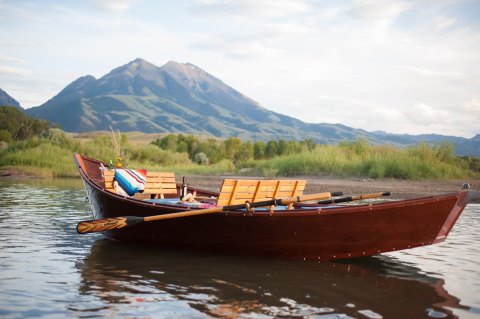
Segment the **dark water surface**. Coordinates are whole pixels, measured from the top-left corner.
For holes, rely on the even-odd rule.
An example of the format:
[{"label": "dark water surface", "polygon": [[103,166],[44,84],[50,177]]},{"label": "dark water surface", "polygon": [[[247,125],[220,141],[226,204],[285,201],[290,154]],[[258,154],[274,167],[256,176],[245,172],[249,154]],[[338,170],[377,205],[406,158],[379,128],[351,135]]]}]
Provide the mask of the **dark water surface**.
[{"label": "dark water surface", "polygon": [[108,241],[99,234],[77,235],[74,227],[79,220],[90,219],[89,209],[80,180],[0,180],[0,318],[289,318],[480,318],[480,205],[470,205],[463,213],[446,242],[442,244],[369,258],[330,263],[245,258],[169,251]]}]

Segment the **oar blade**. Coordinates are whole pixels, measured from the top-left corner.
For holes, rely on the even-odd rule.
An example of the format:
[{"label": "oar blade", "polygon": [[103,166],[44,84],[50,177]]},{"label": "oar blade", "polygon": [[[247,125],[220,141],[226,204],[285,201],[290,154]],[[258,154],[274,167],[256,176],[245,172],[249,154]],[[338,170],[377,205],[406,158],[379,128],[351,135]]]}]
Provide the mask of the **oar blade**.
[{"label": "oar blade", "polygon": [[119,217],[112,218],[83,221],[77,224],[77,233],[82,234],[90,233],[122,228],[134,225],[145,220],[141,217],[131,216],[123,216]]}]

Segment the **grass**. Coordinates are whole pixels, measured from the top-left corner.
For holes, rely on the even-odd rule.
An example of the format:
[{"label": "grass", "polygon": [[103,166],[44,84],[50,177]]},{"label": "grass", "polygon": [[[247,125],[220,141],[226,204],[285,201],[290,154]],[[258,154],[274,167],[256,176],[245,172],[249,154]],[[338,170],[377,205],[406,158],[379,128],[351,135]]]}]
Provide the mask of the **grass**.
[{"label": "grass", "polygon": [[20,143],[10,150],[0,152],[0,167],[7,168],[13,168],[27,174],[43,177],[70,177],[78,175],[73,160],[72,152],[68,149],[63,148],[49,143],[40,142],[36,143]]},{"label": "grass", "polygon": [[[423,179],[435,179],[480,178],[479,170],[472,169],[472,159],[455,157],[451,144],[426,145],[421,144],[408,148],[397,148],[389,145],[373,146],[362,140],[341,143],[337,145],[317,145],[312,149],[288,155],[279,156],[266,160],[251,160],[235,163],[231,160],[224,159],[215,164],[201,165],[192,162],[187,153],[180,153],[161,149],[155,145],[128,141],[128,136],[122,135],[122,151],[129,168],[144,168],[157,171],[173,171],[178,174],[201,175],[209,175],[240,174],[245,171],[252,175],[259,175],[267,177],[305,175],[323,175],[368,177],[376,179],[393,178],[416,180]],[[76,152],[108,162],[117,158],[112,144],[111,133],[82,134],[80,139],[53,128],[48,135],[41,138],[37,137],[24,141],[15,141],[0,150],[0,169],[12,168],[28,174],[44,177],[77,177],[78,173],[73,163],[72,155]],[[147,139],[139,133],[132,133],[135,138],[143,141]],[[158,135],[143,134],[155,140]]]},{"label": "grass", "polygon": [[[105,134],[94,134],[90,139],[83,136],[83,140],[69,137],[69,134],[55,132],[46,138],[35,138],[25,141],[16,141],[9,144],[6,148],[0,149],[0,169],[10,170],[40,177],[78,177],[78,173],[73,161],[73,153],[77,152],[87,156],[108,162],[117,158],[111,140],[111,135]],[[173,171],[178,174],[203,175],[217,175],[230,173],[236,171],[232,161],[224,160],[212,165],[198,165],[190,160],[187,153],[179,153],[163,150],[154,145],[143,143],[129,143],[123,141],[124,162],[131,168],[143,168],[154,171]]]},{"label": "grass", "polygon": [[448,179],[478,177],[479,174],[468,169],[467,163],[453,156],[446,158],[442,157],[440,152],[434,147],[422,145],[407,149],[395,148],[391,146],[370,146],[367,150],[359,152],[352,147],[329,145],[316,146],[313,151],[273,158],[268,160],[252,161],[242,166],[252,168],[257,172],[268,177],[279,176],[312,175],[326,174],[337,176],[350,176],[367,177],[377,179],[392,178],[416,180],[423,179]]}]

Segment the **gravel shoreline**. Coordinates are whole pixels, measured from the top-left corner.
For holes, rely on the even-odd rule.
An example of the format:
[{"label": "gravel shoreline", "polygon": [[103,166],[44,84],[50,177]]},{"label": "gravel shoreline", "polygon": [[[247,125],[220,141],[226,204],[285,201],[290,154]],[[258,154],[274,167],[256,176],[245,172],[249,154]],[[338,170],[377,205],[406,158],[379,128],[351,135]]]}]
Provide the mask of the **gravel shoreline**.
[{"label": "gravel shoreline", "polygon": [[[480,191],[480,180],[417,180],[383,179],[377,180],[373,179],[353,177],[319,176],[295,176],[281,179],[303,179],[307,180],[307,185],[304,194],[320,192],[335,191],[341,191],[346,195],[355,195],[382,192],[388,191],[393,194],[388,198],[395,199],[404,199],[424,196],[428,196],[460,190],[464,183],[469,183],[470,187],[475,190]],[[213,191],[219,191],[224,178],[251,179],[262,179],[261,177],[251,176],[232,176],[228,175],[216,176],[185,175],[187,183],[192,186]],[[0,170],[0,179],[5,178],[39,178],[37,177],[23,174],[16,170],[11,169],[7,170]],[[177,174],[177,182],[181,182],[183,175]]]},{"label": "gravel shoreline", "polygon": [[[446,193],[460,190],[465,182],[469,183],[471,188],[480,191],[480,180],[447,180],[443,181],[433,180],[425,180],[417,181],[393,179],[386,179],[378,180],[357,178],[345,177],[347,178],[327,176],[298,176],[296,177],[290,177],[285,179],[303,179],[307,180],[307,185],[305,191],[306,194],[310,193],[332,191],[343,191],[345,195],[354,195],[389,191],[393,194],[389,198],[396,199],[402,199]],[[186,176],[186,180],[188,184],[196,187],[215,191],[219,191],[223,178],[257,179],[260,177],[230,176]]]}]

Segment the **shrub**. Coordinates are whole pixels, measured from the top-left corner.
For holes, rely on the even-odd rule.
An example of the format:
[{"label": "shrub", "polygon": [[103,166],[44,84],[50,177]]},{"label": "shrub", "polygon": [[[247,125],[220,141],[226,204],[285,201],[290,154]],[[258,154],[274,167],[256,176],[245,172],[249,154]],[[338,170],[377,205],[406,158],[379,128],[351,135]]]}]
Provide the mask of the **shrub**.
[{"label": "shrub", "polygon": [[195,161],[197,164],[204,165],[209,165],[209,160],[207,156],[204,152],[200,152],[195,155]]}]

